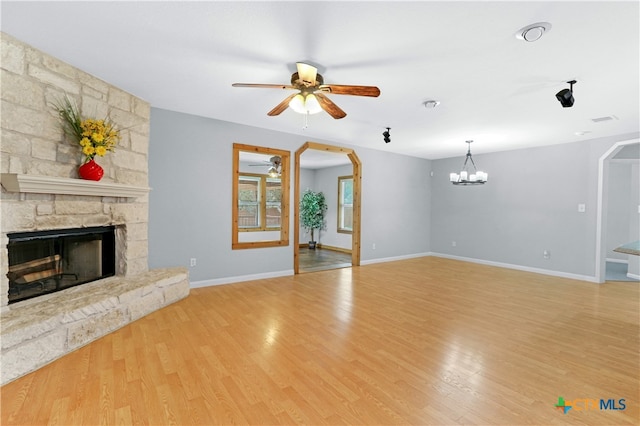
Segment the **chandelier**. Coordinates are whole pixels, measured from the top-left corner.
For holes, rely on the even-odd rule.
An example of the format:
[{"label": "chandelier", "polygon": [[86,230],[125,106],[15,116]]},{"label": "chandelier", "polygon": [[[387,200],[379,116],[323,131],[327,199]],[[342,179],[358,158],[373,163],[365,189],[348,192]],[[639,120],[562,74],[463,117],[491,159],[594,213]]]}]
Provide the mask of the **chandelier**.
[{"label": "chandelier", "polygon": [[470,145],[473,141],[471,140],[465,141],[468,145],[468,150],[462,169],[459,173],[450,173],[450,181],[455,185],[477,185],[486,183],[488,174],[477,169],[470,150]]}]

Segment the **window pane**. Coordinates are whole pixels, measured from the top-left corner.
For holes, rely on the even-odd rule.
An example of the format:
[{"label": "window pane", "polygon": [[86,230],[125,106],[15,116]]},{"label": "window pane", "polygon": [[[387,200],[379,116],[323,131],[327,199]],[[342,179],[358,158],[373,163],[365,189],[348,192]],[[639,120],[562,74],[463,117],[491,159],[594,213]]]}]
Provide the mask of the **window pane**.
[{"label": "window pane", "polygon": [[266,210],[266,228],[272,228],[276,227],[279,228],[281,223],[281,208],[280,203],[267,203]]},{"label": "window pane", "polygon": [[352,231],[353,225],[353,177],[339,177],[339,187],[338,202],[339,206],[338,215],[338,231]]},{"label": "window pane", "polygon": [[254,228],[260,226],[259,219],[259,207],[255,204],[240,204],[238,208],[238,224],[239,228]]},{"label": "window pane", "polygon": [[343,194],[342,198],[345,204],[352,204],[353,202],[353,179],[344,179],[346,180],[342,180],[343,190],[342,188]]},{"label": "window pane", "polygon": [[239,202],[257,202],[259,199],[259,192],[260,178],[256,177],[240,176],[239,181],[238,194],[238,198]]},{"label": "window pane", "polygon": [[344,205],[342,211],[342,222],[341,227],[342,229],[352,231],[353,217],[353,206],[351,205]]},{"label": "window pane", "polygon": [[282,188],[280,179],[273,179],[267,178],[266,183],[266,199],[267,203],[271,202],[275,202],[279,203],[281,200],[281,194]]}]

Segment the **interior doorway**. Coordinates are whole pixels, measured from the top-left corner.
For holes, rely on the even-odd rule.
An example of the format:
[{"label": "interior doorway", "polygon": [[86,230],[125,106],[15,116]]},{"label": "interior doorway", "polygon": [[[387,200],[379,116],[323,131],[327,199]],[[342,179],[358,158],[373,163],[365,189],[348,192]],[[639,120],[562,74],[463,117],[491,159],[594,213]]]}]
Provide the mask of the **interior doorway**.
[{"label": "interior doorway", "polygon": [[[635,140],[623,141],[615,144],[606,152],[602,156],[599,161],[598,180],[598,189],[596,235],[596,261],[595,278],[597,282],[602,283],[606,282],[607,260],[607,227],[608,217],[610,213],[608,209],[609,194],[611,181],[610,174],[611,163],[618,153],[627,147],[640,145],[640,140]],[[632,261],[637,262],[636,258]]]},{"label": "interior doorway", "polygon": [[294,255],[294,273],[297,274],[301,272],[300,263],[300,228],[299,207],[301,192],[301,164],[302,154],[306,152],[339,154],[344,156],[352,166],[353,188],[353,220],[351,236],[351,241],[350,260],[351,266],[360,266],[360,260],[361,194],[361,163],[354,150],[350,149],[312,142],[307,142],[295,152],[294,183],[294,235],[293,239]]}]

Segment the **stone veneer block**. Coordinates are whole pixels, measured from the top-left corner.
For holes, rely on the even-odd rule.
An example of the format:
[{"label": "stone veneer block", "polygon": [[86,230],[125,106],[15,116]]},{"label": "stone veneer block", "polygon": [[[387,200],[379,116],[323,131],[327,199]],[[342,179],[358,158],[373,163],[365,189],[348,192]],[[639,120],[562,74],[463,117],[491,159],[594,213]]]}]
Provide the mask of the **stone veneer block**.
[{"label": "stone veneer block", "polygon": [[[66,343],[69,351],[79,348],[115,330],[124,326],[130,322],[130,315],[127,311],[127,307],[119,307],[116,309],[110,310],[96,316],[93,316],[82,321],[77,321],[68,326],[68,333]],[[158,306],[156,310],[163,306]]]},{"label": "stone veneer block", "polygon": [[62,320],[63,314],[56,314],[52,316],[47,315],[47,313],[43,313],[29,309],[29,313],[24,316],[5,320],[3,316],[2,329],[2,350],[13,347],[27,340],[36,339],[41,336],[52,332]]},{"label": "stone veneer block", "polygon": [[141,318],[146,315],[146,312],[154,311],[160,309],[164,303],[164,295],[160,292],[152,292],[143,296],[143,297],[132,302],[129,307],[131,316],[131,322]]},{"label": "stone veneer block", "polygon": [[133,277],[113,277],[74,287],[42,297],[12,304],[1,314],[2,327],[0,336],[2,341],[1,362],[1,384],[5,384],[39,368],[60,357],[152,312],[184,298],[189,295],[189,282],[187,268],[175,268],[155,269]]},{"label": "stone veneer block", "polygon": [[29,340],[18,346],[2,350],[1,379],[3,385],[38,368],[45,365],[51,361],[60,357],[69,352],[65,347],[67,332],[65,329],[58,329],[39,338]]}]

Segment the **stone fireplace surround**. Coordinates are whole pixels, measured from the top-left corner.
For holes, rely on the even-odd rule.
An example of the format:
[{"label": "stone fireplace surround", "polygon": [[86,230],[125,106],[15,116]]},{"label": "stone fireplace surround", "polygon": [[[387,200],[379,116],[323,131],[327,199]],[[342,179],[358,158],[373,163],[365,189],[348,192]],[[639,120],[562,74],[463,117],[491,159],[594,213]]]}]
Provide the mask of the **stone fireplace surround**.
[{"label": "stone fireplace surround", "polygon": [[[189,292],[188,271],[184,268],[148,270],[148,153],[150,108],[148,103],[74,67],[48,55],[4,33],[0,33],[2,58],[0,63],[2,112],[0,140],[1,203],[0,258],[1,384],[7,383],[155,310],[186,297]],[[8,278],[7,233],[107,225],[116,225],[116,276],[8,305]],[[116,151],[97,160],[105,168],[105,176],[101,182],[84,181],[77,178],[77,168],[82,158],[78,145],[64,136],[59,118],[50,105],[66,94],[75,100],[83,113],[97,117],[108,115],[124,130]]]}]

